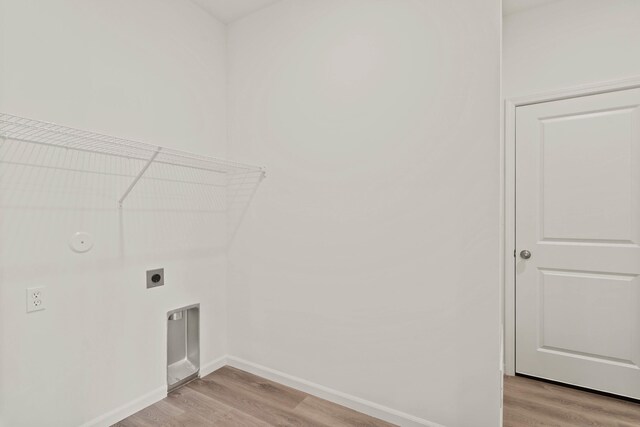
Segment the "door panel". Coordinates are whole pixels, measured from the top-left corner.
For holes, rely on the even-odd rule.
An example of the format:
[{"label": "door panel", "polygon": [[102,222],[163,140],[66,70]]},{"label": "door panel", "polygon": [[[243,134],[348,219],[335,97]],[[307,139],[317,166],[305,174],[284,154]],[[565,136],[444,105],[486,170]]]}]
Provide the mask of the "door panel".
[{"label": "door panel", "polygon": [[516,264],[516,368],[517,372],[633,397],[640,398],[640,188],[640,89],[635,89],[518,107],[516,115],[516,247],[518,253],[527,248],[533,255],[527,260],[518,257]]},{"label": "door panel", "polygon": [[605,360],[615,360],[625,363],[636,364],[637,358],[630,338],[639,332],[634,317],[639,307],[633,296],[637,293],[638,282],[635,276],[540,269],[540,306],[539,319],[541,319],[539,348],[572,354],[577,354]]},{"label": "door panel", "polygon": [[[636,108],[626,108],[601,112],[540,119],[541,131],[542,175],[542,239],[552,241],[637,242],[637,236],[632,226],[632,219],[636,217],[637,187],[633,180],[633,172],[636,166],[630,155],[633,151],[633,140],[630,136]],[[633,194],[632,204],[629,194]]]}]

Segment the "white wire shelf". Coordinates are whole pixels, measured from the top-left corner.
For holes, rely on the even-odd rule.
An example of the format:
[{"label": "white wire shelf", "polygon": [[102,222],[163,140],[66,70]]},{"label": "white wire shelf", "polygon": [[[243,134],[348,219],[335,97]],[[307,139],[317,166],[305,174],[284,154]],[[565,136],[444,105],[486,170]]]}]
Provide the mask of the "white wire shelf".
[{"label": "white wire shelf", "polygon": [[263,167],[192,153],[82,130],[46,122],[3,113],[0,113],[0,140],[9,140],[37,144],[44,146],[60,148],[117,157],[132,160],[140,161],[141,168],[133,178],[129,186],[119,200],[120,206],[139,181],[145,174],[151,165],[164,165],[197,170],[203,173],[225,174],[230,176],[231,186],[236,181],[244,182],[247,176],[257,177],[259,182],[266,175]]}]

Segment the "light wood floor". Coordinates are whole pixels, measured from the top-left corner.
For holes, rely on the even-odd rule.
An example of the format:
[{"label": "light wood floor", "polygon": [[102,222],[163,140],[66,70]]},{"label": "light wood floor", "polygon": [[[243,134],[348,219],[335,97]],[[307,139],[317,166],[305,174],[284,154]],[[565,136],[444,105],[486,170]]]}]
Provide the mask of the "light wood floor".
[{"label": "light wood floor", "polygon": [[640,404],[630,402],[522,377],[505,377],[504,396],[504,427],[530,427],[535,426],[558,427],[640,427]]},{"label": "light wood floor", "polygon": [[344,427],[351,426],[387,427],[393,425],[382,421],[245,372],[231,367],[225,367],[208,376],[192,382],[173,392],[165,399],[114,425],[120,427],[196,427],[205,426],[228,427],[306,426]]},{"label": "light wood floor", "polygon": [[[145,409],[118,423],[117,427],[193,427],[208,426],[231,427],[306,426],[344,427],[351,426],[368,427],[393,426],[390,424],[231,367],[225,367],[206,377],[195,381],[170,394],[167,398]],[[504,427],[640,427],[640,404],[630,402],[521,377],[505,377],[504,412]]]}]

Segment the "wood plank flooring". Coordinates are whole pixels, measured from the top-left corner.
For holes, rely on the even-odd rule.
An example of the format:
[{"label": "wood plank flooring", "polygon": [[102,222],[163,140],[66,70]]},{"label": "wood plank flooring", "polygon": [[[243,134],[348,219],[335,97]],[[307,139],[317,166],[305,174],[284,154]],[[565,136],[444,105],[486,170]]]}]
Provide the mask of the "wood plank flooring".
[{"label": "wood plank flooring", "polygon": [[[231,367],[225,367],[204,378],[194,381],[172,393],[165,399],[116,424],[117,427],[191,427],[210,426],[233,427],[306,426],[343,427],[355,426],[385,427],[393,425],[382,421]],[[640,404],[582,391],[521,377],[505,377],[504,414],[504,427],[640,427]]]},{"label": "wood plank flooring", "polygon": [[202,379],[196,380],[177,390],[161,401],[116,424],[117,427],[198,427],[203,426],[232,427],[305,426],[334,427],[364,426],[379,427],[388,427],[393,425],[382,421],[293,389],[231,367],[227,366]]},{"label": "wood plank flooring", "polygon": [[609,397],[522,377],[505,377],[504,392],[504,427],[632,427],[640,427],[640,404]]}]

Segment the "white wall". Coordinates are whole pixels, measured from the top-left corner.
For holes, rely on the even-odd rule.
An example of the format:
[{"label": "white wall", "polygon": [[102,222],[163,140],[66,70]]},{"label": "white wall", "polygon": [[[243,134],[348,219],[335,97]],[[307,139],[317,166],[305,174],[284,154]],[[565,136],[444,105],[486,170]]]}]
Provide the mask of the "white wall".
[{"label": "white wall", "polygon": [[391,0],[286,0],[229,25],[230,155],[267,165],[270,170],[231,249],[229,276],[229,347],[232,355],[446,426],[497,427],[500,409],[498,228],[499,210],[499,109],[500,5],[499,1]]},{"label": "white wall", "polygon": [[[195,189],[147,179],[131,194],[121,215],[115,202],[141,164],[86,155],[49,148],[8,142],[1,146],[3,160],[44,165],[49,168],[0,164],[0,425],[8,427],[67,427],[80,425],[149,393],[166,387],[166,336],[165,313],[170,309],[197,302],[202,305],[201,358],[204,364],[226,354],[225,275],[225,217],[212,197],[195,206],[180,192]],[[31,117],[167,146],[220,156],[226,156],[226,100],[225,27],[187,0],[55,0],[1,0],[0,5],[0,111]],[[25,314],[25,288],[46,285],[47,311]],[[95,249],[84,255],[73,254],[66,244],[72,233],[82,230],[95,234]],[[167,285],[155,290],[145,290],[145,269],[165,266]],[[191,173],[156,169],[149,171],[157,177],[189,178]],[[100,173],[75,172],[70,169],[83,169]]]},{"label": "white wall", "polygon": [[503,46],[504,93],[506,97],[520,96],[580,85],[640,76],[640,56],[637,52],[640,41],[640,2],[636,0],[563,0],[558,2],[506,16],[504,23]]}]

